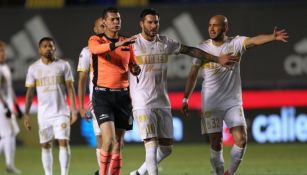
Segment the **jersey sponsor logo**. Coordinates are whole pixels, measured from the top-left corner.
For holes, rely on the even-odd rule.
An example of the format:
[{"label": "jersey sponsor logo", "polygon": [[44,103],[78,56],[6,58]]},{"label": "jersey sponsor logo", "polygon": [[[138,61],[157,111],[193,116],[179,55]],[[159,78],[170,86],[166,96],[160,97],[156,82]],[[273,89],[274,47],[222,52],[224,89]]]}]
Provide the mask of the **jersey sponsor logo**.
[{"label": "jersey sponsor logo", "polygon": [[217,63],[210,62],[203,65],[204,70],[205,69],[217,69],[223,67],[221,65]]},{"label": "jersey sponsor logo", "polygon": [[265,143],[269,142],[269,143],[292,142],[296,141],[303,142],[307,142],[307,114],[303,113],[297,113],[295,107],[284,107],[280,109],[280,114],[270,114],[266,115],[262,114],[257,115],[252,123],[252,127],[251,131],[254,138],[258,143]]},{"label": "jersey sponsor logo", "polygon": [[212,112],[211,111],[207,111],[203,113],[202,112],[202,117],[205,118],[210,118],[212,116]]},{"label": "jersey sponsor logo", "polygon": [[305,74],[306,76],[307,72],[307,56],[306,58],[307,50],[307,38],[305,38],[303,39],[294,45],[294,49],[296,53],[288,56],[287,57],[284,61],[284,69],[287,74],[291,76],[300,76]]},{"label": "jersey sponsor logo", "polygon": [[64,77],[62,76],[53,76],[49,77],[44,77],[36,80],[35,83],[36,87],[43,86],[50,86],[60,84],[64,84],[65,82]]},{"label": "jersey sponsor logo", "polygon": [[168,62],[168,55],[164,54],[155,54],[153,55],[149,55],[137,56],[136,59],[137,60],[137,64],[141,65],[142,64],[151,64],[166,63]]}]

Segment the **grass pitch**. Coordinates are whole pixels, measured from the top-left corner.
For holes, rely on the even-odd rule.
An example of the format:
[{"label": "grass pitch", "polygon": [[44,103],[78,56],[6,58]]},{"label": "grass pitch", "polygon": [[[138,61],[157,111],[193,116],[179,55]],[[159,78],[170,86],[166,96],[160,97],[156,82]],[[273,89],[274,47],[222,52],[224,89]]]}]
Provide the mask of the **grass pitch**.
[{"label": "grass pitch", "polygon": [[[267,145],[249,144],[246,154],[237,175],[307,175],[307,144],[271,144]],[[209,144],[175,144],[173,154],[162,162],[160,166],[160,175],[210,175],[209,148]],[[71,149],[72,155],[70,169],[70,175],[93,175],[97,167],[95,156],[95,149],[84,146],[72,146]],[[32,147],[28,146],[18,147],[16,155],[16,166],[21,169],[24,175],[42,175],[43,172],[40,155],[41,151],[38,146]],[[122,175],[127,175],[133,170],[140,166],[144,159],[144,149],[142,144],[127,145],[126,144],[124,151],[124,161],[122,171]],[[54,175],[59,175],[60,173],[58,159],[58,149],[55,144],[53,149],[54,167]],[[224,151],[224,156],[227,168],[230,148],[226,147]],[[6,174],[4,171],[4,160],[3,155],[0,158],[0,174]]]}]

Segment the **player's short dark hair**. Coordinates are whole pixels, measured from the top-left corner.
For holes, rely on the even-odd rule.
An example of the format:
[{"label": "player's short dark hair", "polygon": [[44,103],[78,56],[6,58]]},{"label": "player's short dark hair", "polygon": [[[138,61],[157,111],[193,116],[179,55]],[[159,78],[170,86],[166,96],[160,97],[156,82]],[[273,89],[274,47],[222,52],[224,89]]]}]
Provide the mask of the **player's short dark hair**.
[{"label": "player's short dark hair", "polygon": [[102,14],[102,18],[105,19],[107,17],[107,13],[119,13],[118,9],[114,7],[109,7],[105,9],[104,9]]},{"label": "player's short dark hair", "polygon": [[152,15],[156,16],[156,14],[159,18],[160,16],[157,10],[156,10],[152,8],[147,8],[143,10],[140,15],[141,20],[143,20],[146,15]]},{"label": "player's short dark hair", "polygon": [[40,39],[39,44],[39,48],[41,46],[42,42],[46,41],[50,41],[54,43],[55,45],[55,42],[53,38],[49,37],[44,37]]}]

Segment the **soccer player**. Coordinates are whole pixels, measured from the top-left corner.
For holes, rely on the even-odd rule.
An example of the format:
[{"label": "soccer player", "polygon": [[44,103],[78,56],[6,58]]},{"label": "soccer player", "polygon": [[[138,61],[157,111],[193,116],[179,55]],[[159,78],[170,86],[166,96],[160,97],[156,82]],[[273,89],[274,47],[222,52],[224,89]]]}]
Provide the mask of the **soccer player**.
[{"label": "soccer player", "polygon": [[119,11],[115,8],[110,7],[104,10],[102,16],[105,27],[104,34],[90,36],[88,46],[92,54],[93,63],[93,88],[92,103],[95,115],[102,133],[102,144],[100,156],[100,175],[105,175],[109,173],[112,175],[119,175],[122,164],[122,156],[121,152],[123,145],[123,139],[126,130],[131,130],[133,122],[131,101],[128,89],[128,70],[134,75],[138,75],[140,71],[139,67],[135,62],[133,50],[131,43],[135,41],[135,37],[128,38],[118,35],[121,27],[121,19]]},{"label": "soccer player", "polygon": [[210,18],[209,23],[208,30],[210,38],[198,46],[200,49],[217,56],[224,54],[231,53],[238,58],[238,62],[233,65],[232,69],[227,69],[216,63],[205,63],[195,58],[186,84],[182,107],[185,115],[188,115],[188,100],[194,88],[199,70],[202,68],[202,75],[203,79],[202,90],[202,109],[201,124],[202,134],[208,134],[211,147],[210,159],[214,173],[218,175],[224,175],[224,166],[222,137],[223,120],[225,122],[231,133],[234,139],[234,144],[231,151],[230,161],[228,169],[225,173],[225,175],[233,175],[237,170],[244,155],[247,142],[247,132],[246,123],[242,106],[242,96],[240,72],[240,62],[242,54],[249,48],[274,41],[278,41],[287,42],[288,35],[285,30],[278,30],[275,28],[272,34],[267,34],[250,37],[241,36],[229,37],[226,35],[228,30],[228,21],[226,17],[222,15],[217,15]]},{"label": "soccer player", "polygon": [[136,57],[137,63],[141,68],[141,72],[137,79],[131,75],[129,80],[131,97],[132,98],[133,114],[137,122],[141,137],[143,139],[145,147],[145,163],[138,169],[130,173],[132,175],[144,175],[147,171],[149,175],[158,175],[158,163],[171,154],[173,142],[173,126],[170,102],[167,93],[167,71],[168,55],[173,54],[186,54],[190,56],[200,58],[206,62],[212,61],[219,62],[226,65],[232,62],[233,57],[226,55],[222,56],[219,58],[208,54],[199,49],[181,44],[180,43],[165,36],[158,35],[160,15],[155,9],[144,9],[141,13],[140,25],[142,32],[136,36],[137,38],[134,44],[134,52]]},{"label": "soccer player", "polygon": [[[77,112],[75,102],[75,93],[73,83],[73,77],[69,62],[56,58],[54,54],[56,49],[54,40],[49,37],[44,37],[39,42],[39,53],[41,58],[29,66],[25,84],[27,88],[25,106],[24,125],[26,129],[31,130],[31,127],[29,117],[29,113],[32,102],[34,92],[34,88],[36,88],[38,103],[38,115],[39,137],[42,150],[42,161],[45,175],[53,175],[53,167],[52,144],[53,139],[58,140],[59,146],[59,158],[61,173],[61,175],[68,175],[69,170],[70,156],[71,155],[69,143],[70,131],[70,125],[74,123],[77,119]],[[66,101],[66,89],[70,103],[70,112]]]},{"label": "soccer player", "polygon": [[6,163],[6,171],[9,173],[21,174],[21,171],[15,167],[14,163],[16,147],[16,135],[20,132],[18,125],[16,121],[16,117],[13,112],[14,106],[15,96],[12,83],[12,77],[10,69],[6,63],[5,64],[6,59],[5,50],[5,43],[0,40],[0,91],[2,104],[1,102],[0,107],[0,153],[4,152]]},{"label": "soccer player", "polygon": [[[79,60],[77,70],[79,72],[78,87],[79,110],[82,118],[88,119],[87,112],[89,112],[93,115],[93,110],[89,110],[84,107],[85,101],[84,103],[86,88],[88,73],[90,78],[89,83],[89,94],[90,102],[92,99],[93,84],[92,82],[93,74],[93,70],[91,66],[92,64],[92,55],[89,50],[88,47],[84,47],[81,52],[79,58]],[[97,142],[96,149],[96,156],[99,167],[100,161],[99,162],[100,157],[100,150],[102,142],[101,137],[101,132],[96,119],[95,117],[92,117],[93,123],[93,127],[96,137]],[[102,34],[104,30],[104,26],[103,21],[101,17],[99,17],[99,18],[95,20],[93,31],[97,34]]]}]

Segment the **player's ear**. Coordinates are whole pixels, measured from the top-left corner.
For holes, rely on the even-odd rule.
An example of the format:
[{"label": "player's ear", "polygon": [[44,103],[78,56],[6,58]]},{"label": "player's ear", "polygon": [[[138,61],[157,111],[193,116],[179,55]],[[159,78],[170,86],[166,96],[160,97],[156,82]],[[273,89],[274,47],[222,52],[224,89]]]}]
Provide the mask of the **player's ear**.
[{"label": "player's ear", "polygon": [[229,30],[229,27],[227,22],[225,25],[224,31],[226,34]]},{"label": "player's ear", "polygon": [[142,29],[143,27],[143,22],[144,21],[140,20],[139,24]]},{"label": "player's ear", "polygon": [[102,18],[102,23],[105,27],[106,29],[106,22],[105,18]]}]

